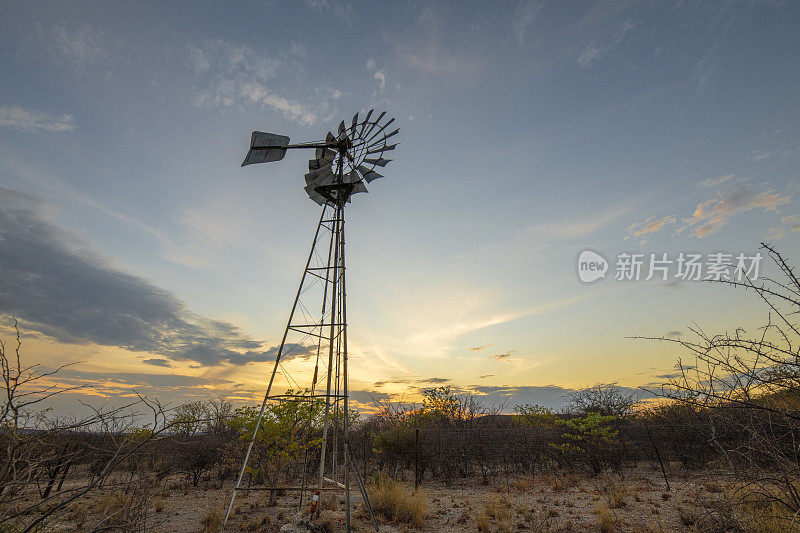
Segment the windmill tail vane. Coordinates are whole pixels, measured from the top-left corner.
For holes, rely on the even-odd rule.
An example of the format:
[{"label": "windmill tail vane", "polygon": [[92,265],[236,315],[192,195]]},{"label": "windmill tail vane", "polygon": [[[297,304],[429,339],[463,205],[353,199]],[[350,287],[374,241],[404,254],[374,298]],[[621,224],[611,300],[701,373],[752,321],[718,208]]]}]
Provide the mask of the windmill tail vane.
[{"label": "windmill tail vane", "polygon": [[[351,505],[350,482],[353,477],[377,532],[378,527],[349,442],[349,408],[345,257],[345,228],[344,209],[355,194],[367,192],[366,184],[384,176],[375,169],[385,167],[391,160],[383,157],[399,145],[388,143],[400,130],[392,127],[395,120],[369,110],[361,121],[357,112],[349,123],[341,122],[335,134],[329,131],[324,140],[292,144],[288,136],[256,131],[252,133],[250,147],[242,166],[283,160],[288,150],[303,149],[314,150],[314,156],[309,161],[304,190],[322,209],[305,266],[268,382],[266,391],[220,531],[225,531],[238,491],[298,491],[297,523],[311,527],[321,507],[321,500],[338,491],[344,492],[346,531],[350,531]],[[294,437],[301,436],[305,444],[291,448],[300,451],[283,470],[283,484],[266,483],[251,461],[263,461],[259,444],[259,432],[267,422],[264,417],[277,402],[292,402],[295,407],[309,401],[309,408],[296,411],[306,416],[299,434],[295,428]],[[294,378],[288,367],[292,363],[299,363],[298,379]]]}]

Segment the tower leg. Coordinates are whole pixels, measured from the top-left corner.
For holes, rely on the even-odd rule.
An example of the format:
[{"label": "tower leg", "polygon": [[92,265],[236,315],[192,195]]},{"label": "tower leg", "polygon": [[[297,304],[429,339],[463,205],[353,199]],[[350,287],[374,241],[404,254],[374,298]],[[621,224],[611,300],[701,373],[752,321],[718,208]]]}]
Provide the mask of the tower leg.
[{"label": "tower leg", "polygon": [[237,492],[240,488],[261,423],[269,396],[272,388],[284,348],[286,341],[309,269],[319,237],[327,209],[327,206],[323,206],[322,212],[316,229],[309,254],[290,314],[281,342],[276,358],[264,398],[261,405],[252,436],[248,444],[246,454],[234,488],[232,492],[230,501],[220,528],[220,532],[224,531],[226,525],[233,507]]}]

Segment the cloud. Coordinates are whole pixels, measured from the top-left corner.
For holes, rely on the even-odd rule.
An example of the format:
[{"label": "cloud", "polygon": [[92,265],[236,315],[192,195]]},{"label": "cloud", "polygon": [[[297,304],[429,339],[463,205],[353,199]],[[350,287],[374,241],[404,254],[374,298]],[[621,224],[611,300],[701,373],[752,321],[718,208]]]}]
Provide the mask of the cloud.
[{"label": "cloud", "polygon": [[698,183],[697,186],[701,188],[710,188],[716,186],[725,182],[733,178],[735,174],[726,174],[728,175],[723,175],[713,178],[708,178]]},{"label": "cloud", "polygon": [[146,359],[142,361],[143,363],[154,366],[167,367],[172,367],[171,363],[167,360],[162,358],[154,358],[150,359]]},{"label": "cloud", "polygon": [[385,74],[381,71],[377,71],[374,75],[374,79],[378,81],[381,92],[385,89],[386,83],[386,78]]},{"label": "cloud", "polygon": [[371,71],[375,68],[376,64],[374,59],[373,58],[369,58],[366,63],[366,69],[367,71]]},{"label": "cloud", "polygon": [[524,44],[526,33],[528,28],[534,21],[538,13],[544,6],[544,1],[540,0],[527,0],[522,2],[518,3],[512,24],[512,30],[520,47]]},{"label": "cloud", "polygon": [[[279,347],[264,349],[263,342],[247,338],[233,324],[208,318],[191,311],[176,296],[144,279],[117,270],[93,252],[90,246],[56,227],[44,217],[42,205],[35,199],[0,187],[0,261],[3,271],[0,281],[0,313],[17,316],[26,328],[66,343],[91,343],[149,353],[174,361],[191,361],[206,367],[227,363],[236,365],[274,360]],[[307,356],[312,348],[293,344],[286,349],[288,357]]]},{"label": "cloud", "polygon": [[492,377],[494,377],[494,374],[484,374],[486,375],[481,375],[476,378],[481,379]]},{"label": "cloud", "polygon": [[303,3],[310,9],[318,13],[325,14],[330,14],[345,20],[347,27],[352,26],[352,19],[350,16],[352,9],[352,5],[349,3],[338,2],[331,0],[303,0]]},{"label": "cloud", "polygon": [[[239,87],[239,93],[253,102],[273,109],[280,112],[286,117],[306,125],[312,125],[316,123],[317,119],[317,115],[307,107],[300,103],[282,97],[274,94],[264,85],[257,83],[245,83]],[[224,85],[222,88],[223,92],[227,89]]]},{"label": "cloud", "polygon": [[800,214],[796,214],[782,217],[780,221],[783,227],[774,228],[770,228],[768,233],[770,238],[781,238],[791,231],[800,232]]},{"label": "cloud", "polygon": [[450,381],[452,381],[448,378],[432,377],[428,378],[417,379],[418,384],[419,383],[438,384],[446,383]]},{"label": "cloud", "polygon": [[796,214],[788,216],[781,218],[781,223],[789,226],[790,231],[796,231],[800,232],[800,214]]},{"label": "cloud", "polygon": [[516,350],[511,350],[507,352],[497,354],[493,356],[492,357],[497,360],[509,360],[510,357],[512,353],[516,352],[518,350],[514,349]]},{"label": "cloud", "polygon": [[377,391],[367,390],[349,390],[349,398],[361,404],[365,404],[367,405],[389,401],[396,395],[389,393],[385,393]]},{"label": "cloud", "polygon": [[678,233],[687,229],[699,239],[717,232],[728,223],[731,217],[737,214],[759,208],[769,211],[775,211],[778,206],[790,203],[791,195],[782,195],[771,190],[760,192],[745,184],[736,188],[729,192],[720,191],[716,198],[712,198],[698,204],[692,216],[684,220],[684,225],[678,229]]},{"label": "cloud", "polygon": [[593,41],[586,47],[580,55],[577,60],[577,64],[582,68],[589,68],[594,60],[601,57],[604,53],[604,49],[598,47]]},{"label": "cloud", "polygon": [[758,162],[768,158],[774,155],[780,151],[778,150],[769,151],[761,150],[754,150],[746,157],[754,162]]},{"label": "cloud", "polygon": [[473,347],[470,348],[471,351],[479,351],[491,346],[491,344],[488,344],[484,345]]},{"label": "cloud", "polygon": [[636,27],[629,18],[621,26],[611,41],[605,44],[599,43],[595,40],[591,41],[582,52],[576,61],[579,67],[586,69],[590,68],[595,61],[600,59],[623,42],[627,34]]},{"label": "cloud", "polygon": [[636,205],[637,201],[629,201],[622,204],[610,206],[599,212],[588,215],[581,219],[572,221],[550,222],[529,227],[529,233],[538,240],[544,238],[551,238],[564,239],[584,237],[607,226],[631,211]]},{"label": "cloud", "polygon": [[74,30],[58,26],[52,29],[48,37],[55,43],[63,57],[75,67],[82,69],[101,60],[107,59],[109,55],[103,34],[87,26]]},{"label": "cloud", "polygon": [[16,106],[0,106],[0,126],[13,128],[28,132],[33,132],[41,130],[52,132],[70,132],[76,130],[73,115],[66,114],[59,116],[36,110],[26,110]]},{"label": "cloud", "polygon": [[[186,46],[181,53],[194,78],[195,88],[191,103],[198,107],[226,107],[250,103],[273,109],[287,118],[310,126],[317,122],[319,114],[325,112],[329,105],[325,98],[320,99],[321,103],[312,106],[281,96],[268,83],[278,79],[281,69],[295,72],[302,69],[296,61],[289,61],[289,56],[302,56],[302,52],[294,42],[285,53],[281,51],[265,54],[247,45],[211,38],[198,45],[192,44]],[[335,100],[332,90],[330,97]]]},{"label": "cloud", "polygon": [[[533,386],[502,386],[472,385],[467,388],[467,392],[474,393],[483,405],[499,404],[503,406],[505,411],[511,411],[515,406],[525,404],[536,404],[553,409],[564,408],[568,404],[567,396],[580,389],[567,388],[555,385]],[[652,395],[639,389],[621,386],[622,393],[635,393],[639,398],[652,397]]]},{"label": "cloud", "polygon": [[374,387],[379,388],[387,384],[406,384],[410,383],[410,380],[406,379],[397,379],[395,380],[387,380],[375,382],[373,385]]},{"label": "cloud", "polygon": [[625,240],[637,237],[641,237],[648,234],[657,232],[664,228],[668,224],[676,224],[676,217],[673,215],[669,215],[659,219],[655,219],[655,217],[649,217],[642,223],[634,223],[628,227],[628,234],[625,238]]},{"label": "cloud", "polygon": [[388,34],[386,38],[388,44],[392,46],[398,59],[404,62],[409,68],[435,75],[454,75],[461,76],[472,75],[480,72],[486,63],[486,59],[481,50],[475,48],[467,50],[463,45],[457,46],[452,45],[444,38],[449,32],[441,28],[453,20],[450,16],[439,15],[433,6],[428,6],[421,11],[414,24],[407,33],[400,35]]}]

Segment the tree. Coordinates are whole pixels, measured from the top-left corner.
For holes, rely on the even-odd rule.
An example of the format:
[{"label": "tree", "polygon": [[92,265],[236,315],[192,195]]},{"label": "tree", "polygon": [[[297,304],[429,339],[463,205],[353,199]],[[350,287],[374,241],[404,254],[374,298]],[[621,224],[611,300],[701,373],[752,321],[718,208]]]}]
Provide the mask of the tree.
[{"label": "tree", "polygon": [[[21,353],[22,339],[15,321],[16,342],[13,353],[9,353],[4,342],[0,339],[0,364],[3,392],[0,401],[0,444],[4,453],[0,463],[0,528],[26,532],[41,529],[47,522],[61,513],[73,502],[87,496],[141,450],[162,436],[169,428],[164,412],[158,402],[141,397],[127,405],[109,409],[90,408],[93,413],[83,418],[58,419],[50,417],[47,410],[37,410],[44,402],[77,387],[60,387],[54,379],[63,367],[48,372],[37,365],[24,366]],[[130,432],[141,415],[135,408],[145,408],[151,419],[146,433]],[[88,474],[73,477],[68,487],[64,484],[72,465],[89,464]],[[143,514],[125,515],[138,523],[123,523],[122,529],[135,530],[142,526]],[[37,493],[40,498],[31,500],[30,495]]]},{"label": "tree", "polygon": [[740,502],[755,498],[760,505],[775,505],[791,517],[800,512],[800,457],[796,443],[800,441],[800,280],[787,260],[772,246],[761,243],[781,278],[767,277],[755,280],[738,271],[730,280],[711,281],[754,294],[766,307],[767,317],[764,325],[751,333],[740,327],[721,333],[711,334],[696,326],[689,328],[694,336],[687,338],[639,337],[674,344],[689,355],[689,361],[683,355],[678,358],[678,375],[662,385],[657,394],[703,413],[708,426],[709,442],[726,460],[743,490],[738,492]]},{"label": "tree", "polygon": [[569,393],[565,396],[569,404],[569,411],[578,414],[598,413],[602,415],[623,418],[629,415],[638,400],[637,392],[627,392],[617,385],[613,384],[599,384]]},{"label": "tree", "polygon": [[[282,478],[299,473],[289,468],[292,464],[296,465],[308,450],[320,445],[321,441],[319,434],[324,404],[317,399],[287,398],[287,401],[280,401],[266,406],[258,431],[248,467],[250,480],[259,483],[266,483],[274,488]],[[253,406],[237,407],[228,424],[238,433],[240,442],[244,444],[252,438],[260,409]],[[270,503],[275,504],[275,490],[270,490]],[[285,396],[290,397],[294,392],[288,389]]]}]

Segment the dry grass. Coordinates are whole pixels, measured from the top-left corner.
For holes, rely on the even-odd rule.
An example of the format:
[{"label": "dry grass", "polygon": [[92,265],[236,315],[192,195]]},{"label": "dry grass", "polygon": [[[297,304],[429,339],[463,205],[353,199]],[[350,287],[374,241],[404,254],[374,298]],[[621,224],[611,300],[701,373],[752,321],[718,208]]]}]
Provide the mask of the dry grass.
[{"label": "dry grass", "polygon": [[516,490],[520,492],[528,492],[536,487],[536,481],[533,477],[529,477],[521,477],[511,480],[510,485]]},{"label": "dry grass", "polygon": [[625,499],[627,492],[624,483],[617,479],[609,477],[605,482],[603,488],[603,492],[605,493],[608,505],[611,509],[619,509],[624,508],[627,504]]},{"label": "dry grass", "polygon": [[543,509],[533,509],[523,514],[526,523],[529,529],[538,532],[546,532],[554,529],[554,523],[552,513],[553,509],[546,511]]},{"label": "dry grass", "polygon": [[745,528],[753,532],[757,531],[761,533],[784,533],[797,532],[800,528],[800,516],[794,515],[784,507],[771,502],[770,504],[751,505],[744,507],[741,511],[741,521],[745,523]]},{"label": "dry grass", "polygon": [[601,533],[613,533],[617,531],[617,521],[608,505],[599,505],[595,507],[594,512],[597,516],[599,520],[598,528]]},{"label": "dry grass", "polygon": [[485,510],[488,517],[504,522],[509,520],[510,516],[511,504],[503,496],[497,495],[490,495],[485,502]]},{"label": "dry grass", "polygon": [[201,520],[201,524],[203,533],[211,533],[219,531],[222,521],[222,516],[220,512],[216,509],[211,509]]},{"label": "dry grass", "polygon": [[480,512],[479,512],[475,518],[475,525],[477,529],[478,533],[491,533],[491,528],[489,518],[485,510]]},{"label": "dry grass", "polygon": [[387,477],[380,477],[371,488],[369,496],[374,512],[393,522],[409,524],[419,527],[423,527],[427,514],[427,507],[422,494],[418,491],[412,491],[399,482]]}]

